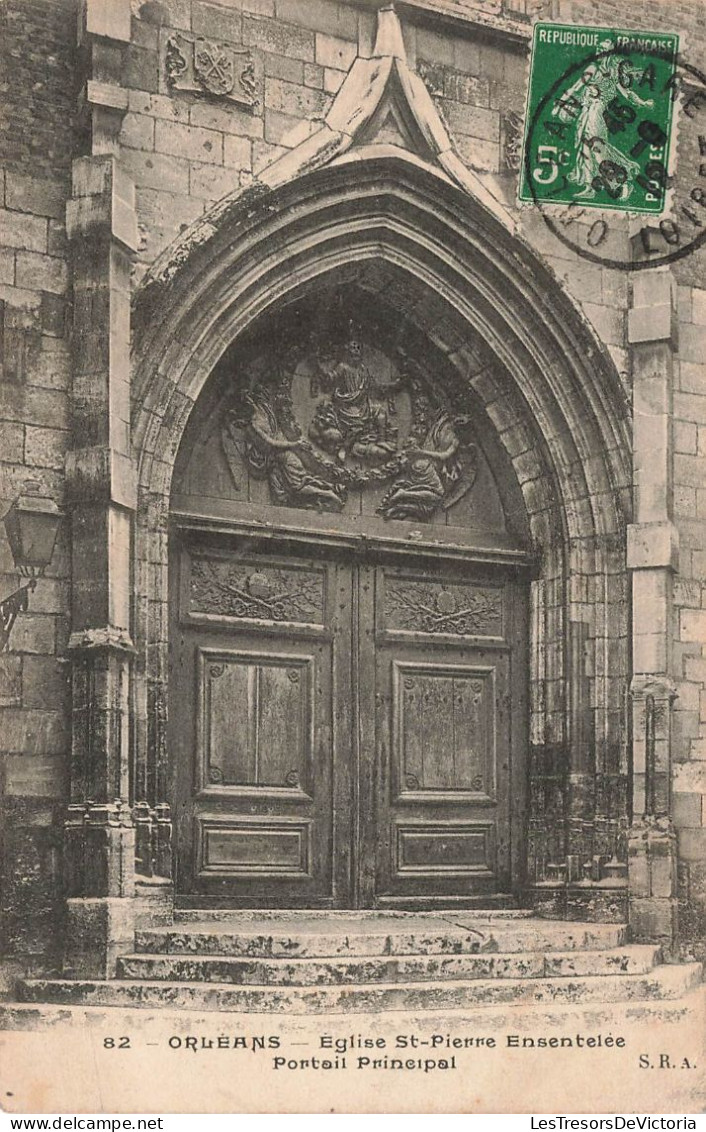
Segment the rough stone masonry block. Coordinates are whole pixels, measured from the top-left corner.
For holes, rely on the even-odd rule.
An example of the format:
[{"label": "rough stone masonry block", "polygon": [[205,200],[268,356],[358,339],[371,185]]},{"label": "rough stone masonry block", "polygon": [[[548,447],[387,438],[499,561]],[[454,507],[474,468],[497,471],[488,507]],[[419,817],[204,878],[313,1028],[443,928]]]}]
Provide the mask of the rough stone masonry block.
[{"label": "rough stone masonry block", "polygon": [[315,38],[313,33],[290,25],[243,16],[243,41],[245,45],[262,48],[264,50],[309,62],[315,62]]},{"label": "rough stone masonry block", "polygon": [[25,439],[24,462],[29,467],[42,467],[60,470],[64,468],[65,457],[70,441],[70,433],[65,430],[52,429],[27,425]]},{"label": "rough stone masonry block", "polygon": [[151,116],[136,113],[128,112],[123,119],[120,135],[120,144],[129,147],[149,151],[154,150],[155,119]]},{"label": "rough stone masonry block", "polygon": [[677,528],[670,522],[630,524],[627,529],[627,565],[629,569],[645,569],[666,567],[674,570],[678,569],[679,541]]},{"label": "rough stone masonry block", "polygon": [[680,359],[679,370],[679,387],[683,392],[706,396],[706,366],[702,363],[691,363]]},{"label": "rough stone masonry block", "polygon": [[54,655],[56,647],[56,617],[49,615],[26,613],[17,619],[12,631],[11,644],[12,650],[19,653],[29,653],[41,655]]},{"label": "rough stone masonry block", "polygon": [[158,94],[160,86],[159,78],[160,56],[158,51],[134,46],[130,46],[123,74],[123,81],[125,86],[130,88]]},{"label": "rough stone masonry block", "polygon": [[701,827],[694,829],[679,829],[678,834],[678,850],[680,859],[691,862],[702,863],[706,860],[706,828]]},{"label": "rough stone masonry block", "polygon": [[17,706],[21,703],[22,691],[22,669],[23,657],[6,654],[0,654],[0,708]]},{"label": "rough stone masonry block", "polygon": [[15,279],[15,253],[13,249],[0,249],[0,285],[4,285],[13,286]]},{"label": "rough stone masonry block", "polygon": [[444,115],[453,134],[458,134],[498,143],[500,134],[500,117],[499,112],[481,107],[473,107],[448,100],[443,100],[443,109]]},{"label": "rough stone masonry block", "polygon": [[628,311],[628,340],[630,344],[635,345],[651,342],[676,340],[677,333],[675,313],[671,305],[662,304],[657,306],[635,308]]},{"label": "rough stone masonry block", "polygon": [[675,792],[692,792],[702,795],[706,795],[706,762],[700,761],[690,761],[673,765],[673,785]]},{"label": "rough stone masonry block", "polygon": [[[674,421],[674,431],[673,431],[675,451],[684,454],[696,454],[698,446],[697,443],[697,427],[693,422]],[[704,378],[706,383],[706,366],[704,372]]]},{"label": "rough stone masonry block", "polygon": [[64,957],[64,974],[69,977],[110,978],[115,975],[118,956],[133,950],[135,926],[133,900],[121,898],[71,898],[66,903],[66,939]]},{"label": "rough stone masonry block", "polygon": [[[231,164],[226,168],[218,166],[192,163],[190,169],[190,196],[209,201],[218,200],[230,193],[238,186],[238,177]],[[247,164],[236,164],[235,169],[248,168],[250,163],[248,141],[248,157]]]},{"label": "rough stone masonry block", "polygon": [[649,898],[631,898],[629,916],[631,936],[635,942],[648,941],[661,942],[663,946],[670,948],[676,935],[677,923],[677,899]]},{"label": "rough stone masonry block", "polygon": [[7,171],[6,177],[6,187],[5,204],[10,209],[63,220],[67,191],[66,185],[60,180],[41,179]]},{"label": "rough stone masonry block", "polygon": [[6,772],[5,793],[7,797],[26,797],[61,800],[66,796],[67,769],[65,755],[45,756],[10,755],[6,757]]},{"label": "rough stone masonry block", "polygon": [[65,712],[70,704],[70,679],[69,662],[63,658],[25,655],[22,659],[22,689],[23,705],[27,708],[37,708]]},{"label": "rough stone masonry block", "polygon": [[679,343],[680,357],[684,362],[702,364],[706,350],[706,327],[701,325],[685,325],[680,328]]},{"label": "rough stone masonry block", "polygon": [[685,642],[694,641],[702,644],[706,642],[706,611],[702,610],[698,611],[686,609],[680,610],[680,639]]},{"label": "rough stone masonry block", "polygon": [[346,72],[328,68],[324,72],[324,91],[328,94],[337,94],[346,78]]},{"label": "rough stone masonry block", "polygon": [[16,280],[17,286],[29,289],[39,290],[58,294],[62,294],[66,291],[68,283],[68,270],[66,262],[62,259],[35,252],[23,251],[17,253],[16,264]]},{"label": "rough stone masonry block", "polygon": [[130,0],[85,0],[85,22],[84,26],[86,34],[121,41],[129,44],[131,35],[131,7]]},{"label": "rough stone masonry block", "polygon": [[664,305],[672,307],[674,300],[674,283],[671,273],[668,268],[659,268],[654,270],[633,273],[632,288],[632,304],[634,308],[645,307],[651,308]]},{"label": "rough stone masonry block", "polygon": [[264,73],[266,77],[273,77],[296,83],[304,83],[309,86],[321,86],[323,82],[305,82],[305,67],[312,67],[316,68],[316,64],[304,64],[302,61],[268,53],[264,53]]},{"label": "rough stone masonry block", "polygon": [[224,7],[218,7],[198,0],[194,0],[192,7],[192,30],[195,35],[210,39],[235,43],[240,43],[242,36],[242,13],[236,9]]},{"label": "rough stone masonry block", "polygon": [[4,712],[2,735],[0,735],[0,749],[6,752],[34,756],[61,755],[65,753],[69,738],[68,731],[68,722],[61,712],[53,711],[27,710],[11,708]]},{"label": "rough stone masonry block", "polygon": [[[252,170],[252,143],[249,138],[243,138],[235,136],[225,136],[224,141],[224,165],[230,169],[247,170]],[[230,186],[226,191],[230,191],[236,187],[232,174],[224,170],[225,177],[230,179]],[[192,193],[193,191],[193,174],[194,166],[192,166]]]},{"label": "rough stone masonry block", "polygon": [[24,445],[24,426],[18,422],[0,422],[0,450],[2,461],[8,463],[21,463],[23,459]]},{"label": "rough stone masonry block", "polygon": [[123,154],[123,162],[134,178],[136,185],[188,197],[189,189],[189,166],[187,161],[173,155],[144,153],[138,150],[126,150]]},{"label": "rough stone masonry block", "polygon": [[328,99],[322,91],[272,78],[267,78],[265,88],[265,101],[268,109],[299,118],[309,118],[322,115],[328,104]]},{"label": "rough stone masonry block", "polygon": [[316,62],[325,67],[344,71],[348,71],[357,55],[357,45],[347,40],[317,32],[315,48],[316,52]]},{"label": "rough stone masonry block", "polygon": [[692,319],[694,323],[702,326],[706,326],[706,290],[694,287],[692,291]]},{"label": "rough stone masonry block", "polygon": [[702,821],[702,794],[686,793],[674,791],[673,798],[672,814],[675,825],[678,829],[697,829],[701,827]]},{"label": "rough stone masonry block", "polygon": [[29,250],[39,252],[46,252],[48,231],[46,218],[0,209],[0,246]]},{"label": "rough stone masonry block", "polygon": [[276,0],[276,15],[279,21],[287,21],[317,31],[353,40],[357,38],[358,29],[357,12],[352,6],[332,0]]},{"label": "rough stone masonry block", "polygon": [[190,122],[192,126],[199,126],[223,132],[224,134],[254,138],[262,138],[264,130],[262,118],[232,106],[225,107],[215,106],[205,102],[192,105],[190,112]]},{"label": "rough stone masonry block", "polygon": [[166,121],[157,121],[155,128],[155,147],[157,151],[205,163],[223,164],[223,137],[221,133],[213,130]]}]

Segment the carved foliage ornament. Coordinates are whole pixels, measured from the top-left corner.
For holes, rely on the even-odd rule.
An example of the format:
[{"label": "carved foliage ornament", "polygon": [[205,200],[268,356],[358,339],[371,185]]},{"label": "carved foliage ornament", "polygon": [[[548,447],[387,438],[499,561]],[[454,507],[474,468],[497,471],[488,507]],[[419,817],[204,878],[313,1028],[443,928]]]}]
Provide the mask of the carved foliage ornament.
[{"label": "carved foliage ornament", "polygon": [[476,479],[478,451],[472,441],[471,417],[461,395],[452,393],[401,351],[383,374],[379,353],[366,350],[353,334],[345,341],[333,346],[315,342],[306,354],[297,348],[260,358],[251,368],[223,422],[222,444],[236,487],[242,489],[244,475],[267,481],[272,503],[338,513],[343,510],[353,493],[377,492],[374,509],[382,518],[427,521],[453,506],[467,494]]},{"label": "carved foliage ornament", "polygon": [[388,628],[420,632],[475,636],[501,636],[503,627],[502,589],[464,585],[445,586],[427,581],[395,580],[388,578],[386,582],[384,604],[385,623]]},{"label": "carved foliage ornament", "polygon": [[173,90],[205,93],[217,97],[226,98],[241,105],[252,108],[257,104],[258,80],[256,59],[251,51],[231,45],[201,38],[191,39],[175,33],[169,36],[166,43],[164,65],[167,84]]},{"label": "carved foliage ornament", "polygon": [[[190,594],[190,611],[240,618],[281,622],[288,621],[309,624],[322,624],[324,611],[324,576],[316,571],[269,567],[265,572],[247,564],[196,556],[191,563]],[[299,679],[295,669],[294,678]]]}]

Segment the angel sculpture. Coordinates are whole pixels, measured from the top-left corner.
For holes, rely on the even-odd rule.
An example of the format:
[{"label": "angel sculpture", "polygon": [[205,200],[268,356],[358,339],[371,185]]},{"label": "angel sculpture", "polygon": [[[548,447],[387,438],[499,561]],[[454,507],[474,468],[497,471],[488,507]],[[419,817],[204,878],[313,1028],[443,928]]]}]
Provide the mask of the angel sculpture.
[{"label": "angel sculpture", "polygon": [[441,505],[447,509],[472,487],[476,472],[477,449],[459,436],[459,430],[465,431],[471,419],[464,414],[453,418],[442,408],[437,414],[429,426],[421,444],[411,442],[404,451],[405,467],[383,498],[377,512],[386,518],[428,520]]},{"label": "angel sculpture", "polygon": [[234,436],[241,432],[245,435],[241,456],[255,478],[268,480],[273,501],[282,505],[340,511],[346,500],[345,484],[334,479],[328,481],[318,474],[318,462],[311,445],[302,435],[291,413],[291,376],[281,376],[277,382],[258,382],[244,396],[240,408],[232,413],[224,428],[223,438],[226,455],[235,442]]}]

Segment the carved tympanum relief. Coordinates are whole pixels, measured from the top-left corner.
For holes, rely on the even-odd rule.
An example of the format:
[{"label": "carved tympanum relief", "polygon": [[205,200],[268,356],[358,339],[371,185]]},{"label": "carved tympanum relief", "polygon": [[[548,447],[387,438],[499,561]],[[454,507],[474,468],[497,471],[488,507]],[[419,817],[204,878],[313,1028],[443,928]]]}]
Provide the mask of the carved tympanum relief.
[{"label": "carved tympanum relief", "polygon": [[362,508],[388,519],[428,521],[463,498],[472,487],[477,474],[478,450],[472,439],[471,417],[462,395],[434,381],[434,377],[400,350],[393,360],[366,346],[352,333],[337,344],[312,341],[307,349],[296,347],[259,357],[242,377],[222,427],[222,445],[236,489],[246,476],[267,481],[271,503],[340,513],[355,492],[371,498]]}]

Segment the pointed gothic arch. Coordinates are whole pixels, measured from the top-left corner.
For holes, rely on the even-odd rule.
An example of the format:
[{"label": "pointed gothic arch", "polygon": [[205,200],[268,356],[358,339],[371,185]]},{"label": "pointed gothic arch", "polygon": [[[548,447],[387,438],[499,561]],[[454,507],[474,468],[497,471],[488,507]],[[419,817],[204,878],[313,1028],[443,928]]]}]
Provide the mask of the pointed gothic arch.
[{"label": "pointed gothic arch", "polygon": [[[532,590],[530,658],[532,781],[527,877],[538,882],[574,875],[592,857],[624,857],[628,774],[624,697],[628,674],[625,530],[630,504],[629,418],[622,386],[612,361],[549,268],[499,215],[437,168],[394,147],[375,146],[340,156],[330,165],[305,172],[273,188],[261,184],[223,201],[154,266],[136,295],[134,307],[133,426],[140,494],[137,523],[138,661],[137,791],[153,804],[166,798],[169,757],[164,706],[168,672],[166,632],[168,581],[167,529],[172,471],[186,424],[220,357],[257,320],[301,295],[346,279],[367,290],[380,292],[429,337],[482,405],[521,490],[537,568]],[[482,342],[495,365],[478,369],[468,342]]]}]

